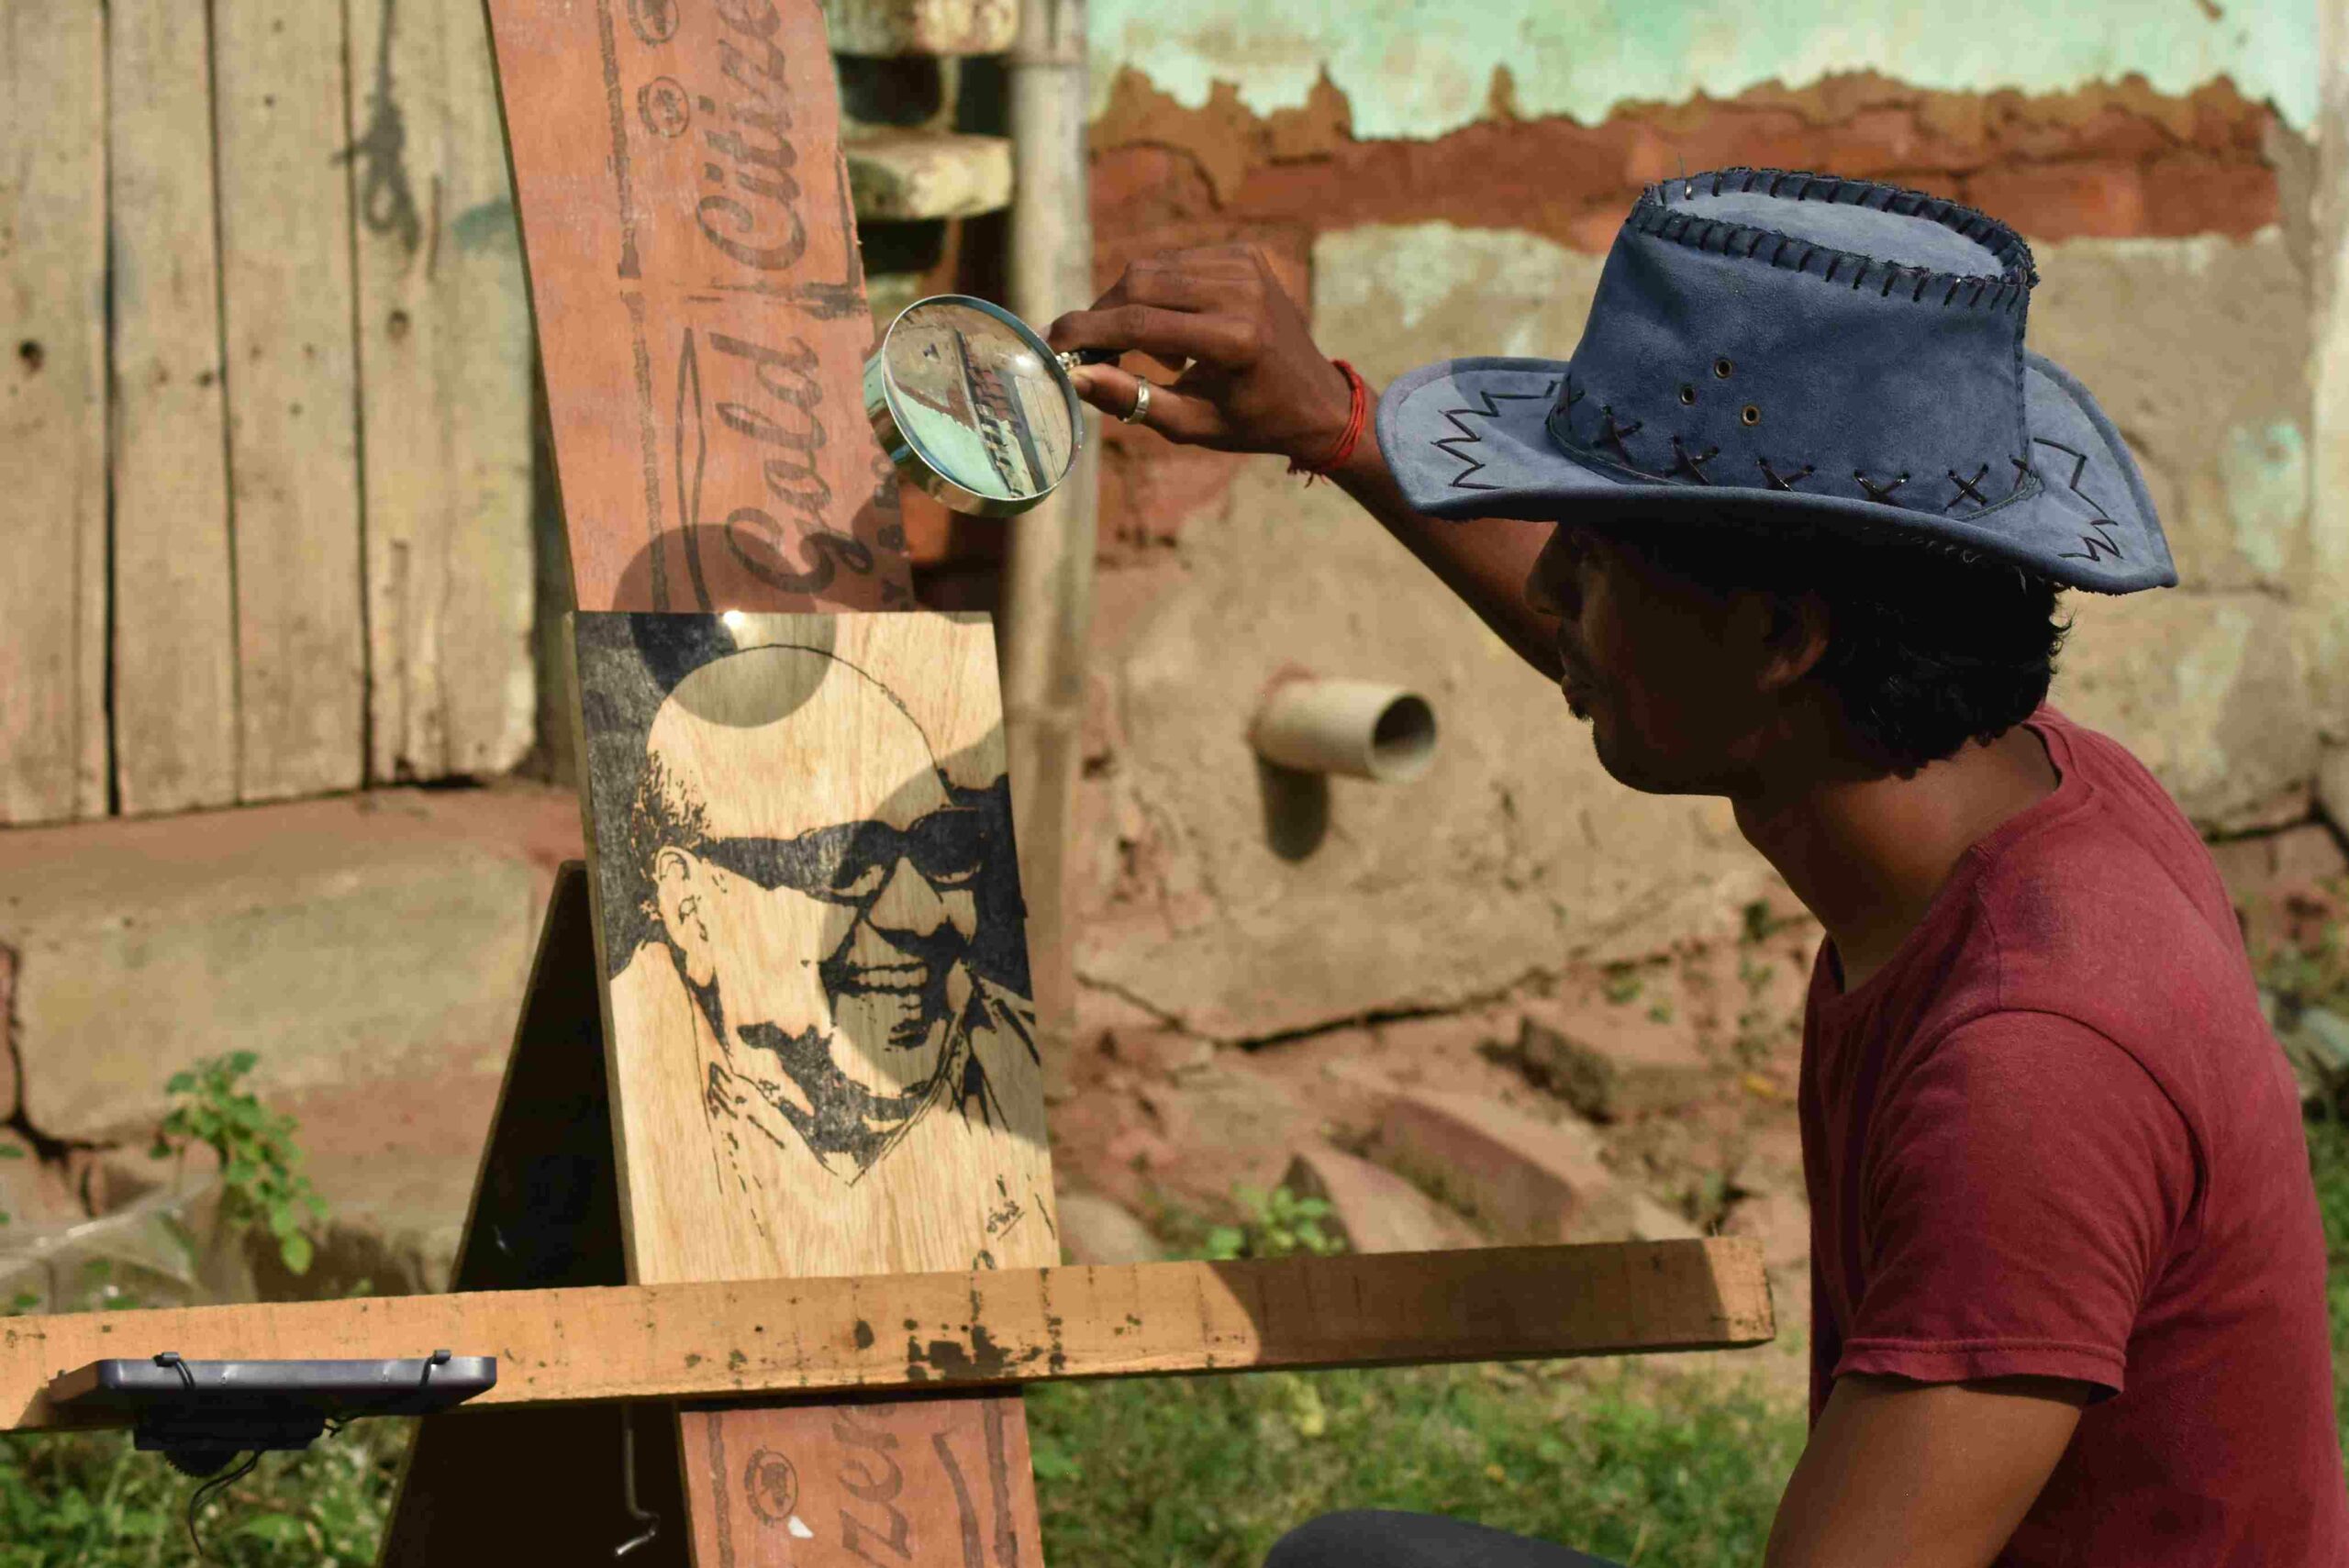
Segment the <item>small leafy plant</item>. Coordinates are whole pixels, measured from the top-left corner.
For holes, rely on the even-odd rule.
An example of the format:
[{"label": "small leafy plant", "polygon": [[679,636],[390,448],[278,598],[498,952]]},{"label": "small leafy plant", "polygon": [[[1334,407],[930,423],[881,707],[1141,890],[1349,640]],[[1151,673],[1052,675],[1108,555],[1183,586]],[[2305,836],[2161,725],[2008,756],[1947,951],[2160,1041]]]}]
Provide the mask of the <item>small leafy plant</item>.
[{"label": "small leafy plant", "polygon": [[1344,1251],[1344,1242],[1321,1226],[1333,1210],[1325,1199],[1301,1195],[1282,1185],[1267,1190],[1243,1184],[1234,1187],[1234,1198],[1243,1212],[1241,1224],[1213,1227],[1205,1239],[1205,1253],[1209,1259],[1275,1258],[1305,1253],[1326,1256]]},{"label": "small leafy plant", "polygon": [[301,1170],[302,1153],[293,1136],[296,1124],[294,1118],[266,1109],[250,1091],[239,1086],[258,1061],[251,1051],[239,1051],[200,1061],[167,1080],[166,1091],[175,1101],[159,1125],[152,1152],[157,1159],[181,1155],[191,1143],[208,1146],[218,1158],[223,1192],[223,1222],[231,1228],[262,1226],[273,1237],[284,1266],[296,1275],[307,1272],[316,1250],[306,1226],[325,1217],[326,1205]]}]

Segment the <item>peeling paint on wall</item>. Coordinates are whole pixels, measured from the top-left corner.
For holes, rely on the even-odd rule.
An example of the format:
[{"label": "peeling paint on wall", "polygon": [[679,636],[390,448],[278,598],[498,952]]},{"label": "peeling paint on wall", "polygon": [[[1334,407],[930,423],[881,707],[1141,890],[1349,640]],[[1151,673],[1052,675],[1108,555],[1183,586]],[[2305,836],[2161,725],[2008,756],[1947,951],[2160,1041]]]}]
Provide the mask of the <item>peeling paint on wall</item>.
[{"label": "peeling paint on wall", "polygon": [[2272,101],[2288,127],[2309,129],[2318,100],[2315,20],[2311,0],[1979,0],[1968,6],[1919,6],[1910,0],[1777,0],[1762,12],[1748,0],[1488,0],[1466,6],[1415,0],[1273,7],[1225,0],[1170,6],[1162,0],[1091,0],[1088,13],[1097,117],[1119,68],[1131,67],[1189,108],[1206,105],[1218,81],[1236,84],[1241,102],[1259,115],[1302,106],[1324,72],[1354,105],[1354,133],[1363,139],[1431,139],[1487,117],[1497,95],[1523,117],[1560,115],[1594,125],[1623,104],[1732,96],[1769,81],[1802,88],[1832,72],[1872,69],[1919,86],[1958,92],[2055,92],[2140,74],[2159,91],[2179,95],[2224,76],[2252,99]]}]

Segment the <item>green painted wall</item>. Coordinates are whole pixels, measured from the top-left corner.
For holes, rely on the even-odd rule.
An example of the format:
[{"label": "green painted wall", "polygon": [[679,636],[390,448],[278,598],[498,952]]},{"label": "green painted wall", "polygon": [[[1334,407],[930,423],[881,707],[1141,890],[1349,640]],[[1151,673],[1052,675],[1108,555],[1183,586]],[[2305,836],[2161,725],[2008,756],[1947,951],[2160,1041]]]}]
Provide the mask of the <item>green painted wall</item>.
[{"label": "green painted wall", "polygon": [[1088,0],[1096,93],[1104,95],[1120,67],[1133,67],[1184,105],[1201,106],[1215,82],[1230,82],[1256,113],[1299,106],[1324,70],[1352,102],[1354,133],[1365,139],[1432,139],[1483,117],[1497,66],[1511,71],[1520,113],[1598,122],[1621,103],[1730,96],[1771,81],[1799,88],[1831,73],[1868,69],[1919,86],[1954,91],[2058,91],[2140,73],[2159,90],[2179,94],[2225,76],[2250,98],[2271,100],[2287,125],[2306,131],[2317,109],[2316,26],[2313,0],[1980,0],[1938,5],[1913,0]]}]

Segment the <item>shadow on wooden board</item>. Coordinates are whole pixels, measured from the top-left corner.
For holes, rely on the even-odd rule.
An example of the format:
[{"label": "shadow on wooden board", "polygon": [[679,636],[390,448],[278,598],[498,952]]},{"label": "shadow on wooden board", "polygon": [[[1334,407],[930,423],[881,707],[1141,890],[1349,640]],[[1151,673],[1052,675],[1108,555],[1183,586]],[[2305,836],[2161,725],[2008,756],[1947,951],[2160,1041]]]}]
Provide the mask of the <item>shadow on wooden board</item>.
[{"label": "shadow on wooden board", "polygon": [[[626,1284],[586,873],[579,862],[565,863],[557,877],[451,1288],[464,1291]],[[647,1524],[626,1506],[624,1430],[633,1428],[636,1506],[660,1521],[655,1536],[620,1559],[633,1568],[681,1568],[689,1561],[673,1406],[649,1404],[462,1410],[420,1422],[379,1561],[388,1568],[458,1568],[475,1563],[610,1562],[617,1547],[643,1535]],[[455,1346],[462,1353],[495,1353],[497,1347]]]}]

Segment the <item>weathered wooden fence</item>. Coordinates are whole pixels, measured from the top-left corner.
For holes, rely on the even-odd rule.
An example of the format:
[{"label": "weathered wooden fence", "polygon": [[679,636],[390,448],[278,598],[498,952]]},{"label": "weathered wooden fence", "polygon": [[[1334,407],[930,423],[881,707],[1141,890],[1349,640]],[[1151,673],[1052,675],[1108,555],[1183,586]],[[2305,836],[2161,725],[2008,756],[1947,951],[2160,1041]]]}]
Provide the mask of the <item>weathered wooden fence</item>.
[{"label": "weathered wooden fence", "polygon": [[6,0],[0,15],[0,824],[174,810],[511,768],[533,740],[530,331],[480,0]]}]

